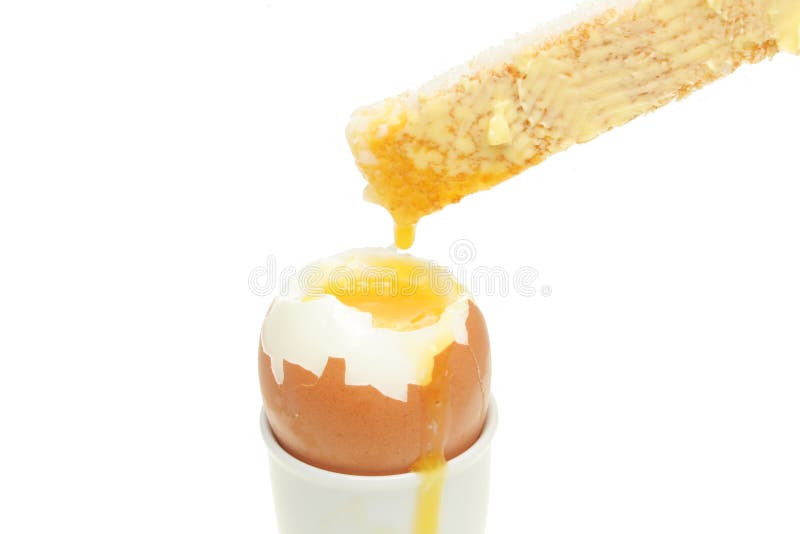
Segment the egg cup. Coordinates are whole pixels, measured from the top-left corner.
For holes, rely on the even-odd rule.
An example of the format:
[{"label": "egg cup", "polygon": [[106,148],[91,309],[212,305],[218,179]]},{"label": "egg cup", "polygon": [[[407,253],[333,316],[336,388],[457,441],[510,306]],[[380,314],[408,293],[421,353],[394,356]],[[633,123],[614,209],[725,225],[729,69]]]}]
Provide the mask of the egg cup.
[{"label": "egg cup", "polygon": [[[280,534],[408,534],[414,531],[414,512],[422,479],[415,473],[387,476],[354,476],[323,470],[300,461],[284,450],[275,438],[263,410],[260,419],[261,433],[269,453],[272,488]],[[492,397],[482,435],[468,450],[447,463],[438,534],[484,534],[488,507],[490,468],[490,448],[498,423],[496,403]]]}]

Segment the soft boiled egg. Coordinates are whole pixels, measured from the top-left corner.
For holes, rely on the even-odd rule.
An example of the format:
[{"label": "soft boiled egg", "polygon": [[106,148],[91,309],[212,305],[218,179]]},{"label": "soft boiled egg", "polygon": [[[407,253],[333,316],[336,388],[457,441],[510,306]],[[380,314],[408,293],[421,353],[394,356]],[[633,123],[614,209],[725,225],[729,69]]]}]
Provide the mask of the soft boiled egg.
[{"label": "soft boiled egg", "polygon": [[449,271],[424,259],[386,249],[356,249],[314,263],[299,272],[287,294],[276,297],[264,319],[259,350],[259,376],[266,413],[274,435],[285,450],[302,461],[325,470],[354,475],[393,475],[412,471],[431,472],[468,449],[480,436],[488,411],[490,387],[490,350],[485,320],[472,299]]}]

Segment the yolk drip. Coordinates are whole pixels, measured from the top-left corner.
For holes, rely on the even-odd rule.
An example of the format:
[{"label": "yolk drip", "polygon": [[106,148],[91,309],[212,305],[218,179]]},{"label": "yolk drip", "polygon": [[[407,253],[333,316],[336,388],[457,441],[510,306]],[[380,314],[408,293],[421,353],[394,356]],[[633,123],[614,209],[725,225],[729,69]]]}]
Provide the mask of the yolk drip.
[{"label": "yolk drip", "polygon": [[373,326],[381,328],[389,328],[399,331],[415,330],[436,323],[444,311],[454,300],[460,288],[448,271],[412,257],[399,255],[385,257],[381,256],[358,258],[360,263],[335,270],[328,276],[323,292],[334,296],[346,305],[372,314]]},{"label": "yolk drip", "polygon": [[415,240],[416,228],[414,224],[403,224],[395,222],[394,236],[395,246],[399,249],[404,250],[409,249],[413,244]]},{"label": "yolk drip", "polygon": [[[401,331],[415,330],[436,323],[449,305],[453,303],[462,292],[462,288],[449,271],[413,257],[404,255],[367,255],[354,258],[346,265],[332,270],[327,276],[323,290],[346,305],[372,314],[373,326]],[[451,340],[443,340],[441,346],[433,346],[432,358],[421,359],[418,370],[422,410],[420,424],[420,455],[412,469],[420,478],[413,534],[437,534],[439,530],[440,510],[446,471],[445,440],[450,424],[449,376],[448,371]],[[398,247],[413,240],[413,225],[398,232]]]},{"label": "yolk drip", "polygon": [[420,487],[418,491],[416,514],[414,524],[414,534],[437,534],[439,529],[441,500],[445,481],[446,461],[443,455],[430,455],[421,459],[415,466],[414,470],[420,478]]},{"label": "yolk drip", "polygon": [[422,455],[412,469],[420,476],[420,486],[418,492],[414,534],[437,534],[439,525],[441,500],[444,487],[446,470],[445,437],[450,424],[449,415],[449,379],[448,373],[450,349],[446,348],[438,356],[438,364],[430,375],[430,380],[421,390],[423,410],[422,420],[421,445]]}]

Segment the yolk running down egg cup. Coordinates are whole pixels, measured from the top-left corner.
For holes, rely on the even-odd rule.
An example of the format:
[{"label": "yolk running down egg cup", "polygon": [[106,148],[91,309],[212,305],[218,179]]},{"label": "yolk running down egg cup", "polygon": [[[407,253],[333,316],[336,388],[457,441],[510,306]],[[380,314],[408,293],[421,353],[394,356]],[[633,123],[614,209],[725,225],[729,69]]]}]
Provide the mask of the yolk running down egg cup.
[{"label": "yolk running down egg cup", "polygon": [[491,367],[488,334],[483,316],[467,292],[449,271],[426,260],[384,249],[363,249],[350,251],[309,265],[299,272],[287,294],[275,298],[263,323],[259,351],[259,374],[264,405],[261,426],[270,455],[273,492],[281,534],[478,534],[484,533],[488,498],[490,444],[497,424],[497,414],[490,392]]}]

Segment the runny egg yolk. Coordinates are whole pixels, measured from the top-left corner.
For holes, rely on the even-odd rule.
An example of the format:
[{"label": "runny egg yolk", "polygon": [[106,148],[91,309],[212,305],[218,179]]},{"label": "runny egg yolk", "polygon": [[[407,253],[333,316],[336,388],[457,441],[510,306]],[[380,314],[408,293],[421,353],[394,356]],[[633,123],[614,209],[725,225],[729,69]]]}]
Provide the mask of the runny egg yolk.
[{"label": "runny egg yolk", "polygon": [[[344,267],[331,269],[325,280],[322,292],[333,296],[346,305],[371,314],[374,327],[405,331],[415,330],[436,323],[445,311],[462,293],[462,288],[449,271],[413,257],[402,255],[375,255],[355,258]],[[441,500],[445,482],[446,462],[444,437],[449,427],[449,378],[446,373],[448,366],[450,340],[442,340],[441,346],[435,347],[435,355],[443,360],[434,373],[434,359],[424,360],[418,371],[422,394],[423,412],[421,426],[420,456],[412,469],[420,478],[413,534],[434,534],[438,532]],[[413,242],[413,225],[409,237]],[[400,233],[401,237],[409,235]]]},{"label": "runny egg yolk", "polygon": [[383,257],[377,255],[370,257],[360,257],[349,266],[333,269],[327,277],[322,289],[324,293],[334,296],[345,305],[372,314],[372,326],[400,331],[416,330],[436,323],[449,305],[458,298],[460,287],[449,271],[413,257],[400,255]]},{"label": "runny egg yolk", "polygon": [[422,442],[423,453],[412,469],[420,476],[420,486],[417,497],[417,506],[414,527],[414,534],[437,534],[440,520],[441,501],[444,488],[447,463],[445,455],[444,437],[447,429],[450,425],[448,405],[449,397],[449,378],[446,373],[449,362],[449,348],[439,355],[443,360],[440,373],[431,373],[431,378],[427,388],[423,390],[423,404],[424,414]]},{"label": "runny egg yolk", "polygon": [[416,228],[416,224],[406,224],[395,222],[394,237],[395,245],[398,249],[405,250],[409,249],[413,244],[415,240]]},{"label": "runny egg yolk", "polygon": [[446,461],[443,455],[433,455],[422,459],[414,467],[414,471],[420,476],[420,487],[418,491],[416,512],[414,524],[414,534],[437,534],[440,520],[441,500],[445,481]]}]

